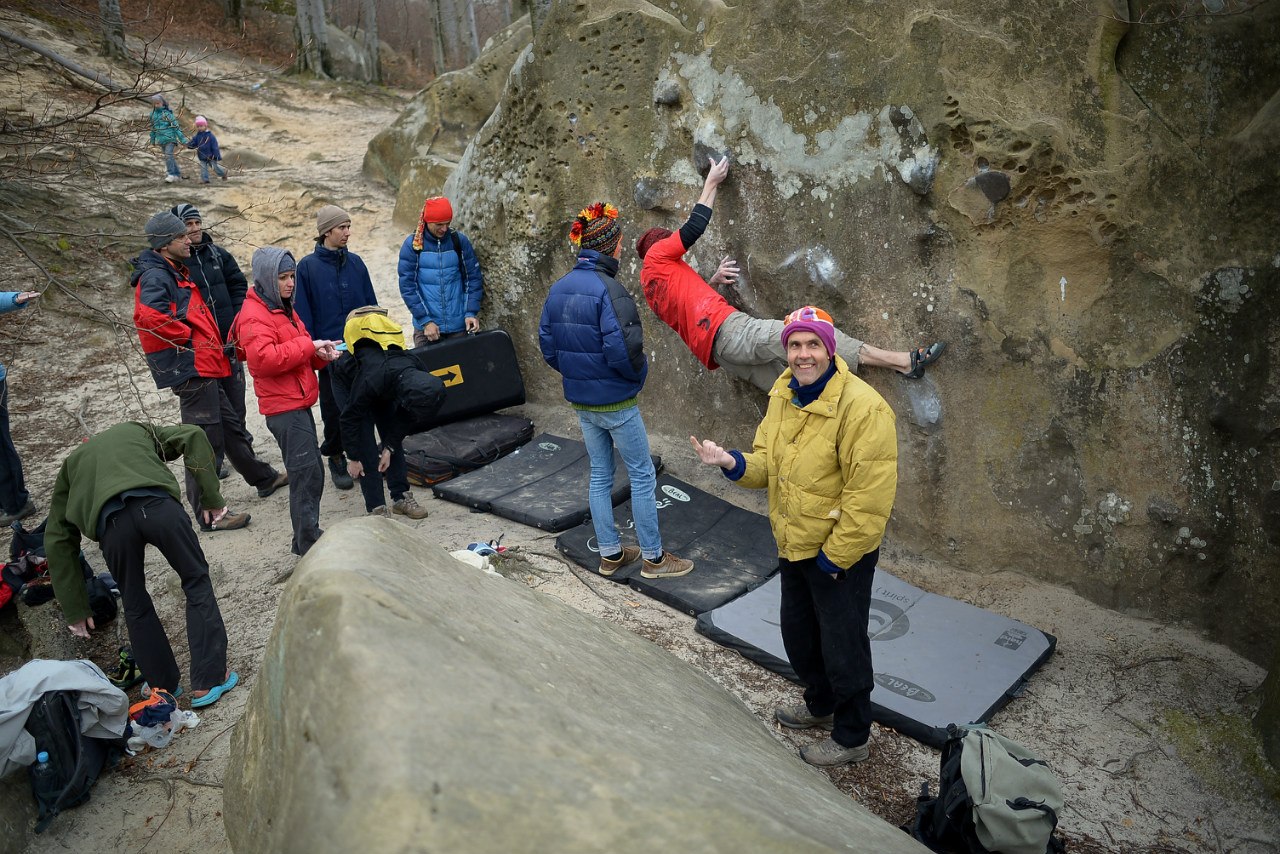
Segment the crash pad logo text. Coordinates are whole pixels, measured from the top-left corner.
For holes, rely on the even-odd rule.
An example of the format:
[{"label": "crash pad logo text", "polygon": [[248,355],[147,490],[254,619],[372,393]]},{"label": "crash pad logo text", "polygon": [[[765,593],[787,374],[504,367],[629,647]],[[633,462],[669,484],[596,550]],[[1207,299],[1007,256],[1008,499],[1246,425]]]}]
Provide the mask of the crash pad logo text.
[{"label": "crash pad logo text", "polygon": [[877,673],[874,677],[876,684],[900,696],[917,701],[929,703],[935,702],[936,698],[930,691],[909,681],[898,678],[887,674]]}]

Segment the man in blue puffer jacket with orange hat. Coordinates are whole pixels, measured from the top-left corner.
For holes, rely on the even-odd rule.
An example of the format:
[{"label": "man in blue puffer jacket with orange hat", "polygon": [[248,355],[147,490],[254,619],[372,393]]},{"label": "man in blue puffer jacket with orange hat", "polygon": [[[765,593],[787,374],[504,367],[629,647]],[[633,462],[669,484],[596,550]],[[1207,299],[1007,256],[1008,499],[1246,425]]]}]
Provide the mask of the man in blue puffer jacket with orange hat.
[{"label": "man in blue puffer jacket with orange hat", "polygon": [[[562,375],[564,394],[577,413],[590,460],[589,503],[600,557],[600,574],[608,576],[644,557],[640,575],[648,579],[681,577],[693,570],[693,562],[663,550],[657,515],[655,469],[637,399],[648,374],[642,332],[635,301],[616,279],[622,234],[616,207],[598,202],[580,212],[571,229],[571,241],[580,248],[574,268],[551,287],[542,312],[539,333],[541,351],[547,363]],[[639,546],[623,546],[615,524],[611,499],[615,446],[626,465],[630,479],[632,508]]]},{"label": "man in blue puffer jacket with orange hat", "polygon": [[426,199],[416,231],[405,239],[399,255],[398,272],[401,294],[412,316],[414,331],[414,346],[419,347],[445,339],[479,331],[478,315],[484,295],[483,275],[471,243],[466,236],[450,227],[454,212],[448,198],[441,196]]}]

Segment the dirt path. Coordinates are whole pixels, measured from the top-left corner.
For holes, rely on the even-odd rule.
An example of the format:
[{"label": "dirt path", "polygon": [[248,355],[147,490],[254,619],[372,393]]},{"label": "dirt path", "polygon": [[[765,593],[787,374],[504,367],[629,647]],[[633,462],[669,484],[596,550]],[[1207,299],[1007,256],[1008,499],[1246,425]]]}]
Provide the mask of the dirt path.
[{"label": "dirt path", "polygon": [[[1256,746],[1247,736],[1248,694],[1264,676],[1259,668],[1190,632],[1107,611],[1066,592],[1010,573],[977,576],[896,553],[890,545],[884,563],[911,583],[1015,617],[1058,636],[1058,653],[993,724],[999,731],[1042,750],[1064,781],[1068,803],[1061,822],[1076,851],[1267,852],[1280,847],[1277,776],[1260,777]],[[315,211],[324,203],[337,203],[353,214],[352,250],[365,258],[381,302],[407,324],[395,280],[395,257],[405,233],[390,223],[392,195],[360,176],[366,140],[392,120],[404,95],[285,79],[222,57],[214,64],[238,79],[186,92],[187,106],[209,117],[235,170],[227,183],[165,185],[154,152],[126,153],[102,185],[84,189],[85,213],[137,233],[149,214],[184,200],[202,209],[206,224],[247,269],[253,247],[283,245],[300,257],[310,250]],[[61,818],[26,850],[216,852],[229,850],[220,812],[230,735],[254,685],[284,584],[292,568],[285,493],[263,500],[234,475],[225,487],[231,506],[254,513],[245,531],[202,535],[231,639],[231,663],[246,685],[204,713],[201,725],[164,750],[137,757],[99,782],[90,803]],[[45,507],[58,463],[84,434],[128,417],[176,421],[174,398],[156,393],[128,333],[68,319],[67,312],[87,309],[51,296],[51,305],[4,329],[0,356],[11,369],[14,430],[35,499]],[[420,534],[453,549],[501,535],[525,554],[536,570],[524,580],[584,611],[625,625],[705,669],[768,722],[772,705],[797,694],[791,685],[694,633],[692,620],[627,589],[571,571],[554,556],[553,538],[540,531],[439,501],[417,491],[432,516],[413,525]],[[835,783],[894,824],[909,818],[920,782],[936,779],[937,754],[891,731],[877,728],[870,762],[832,775]],[[693,465],[683,437],[664,437],[660,418],[650,419],[656,446],[675,475],[752,509],[762,509],[761,496],[737,492]],[[120,262],[139,241],[131,236],[102,258],[100,289],[83,291],[89,305],[128,318],[127,276]],[[181,597],[174,575],[154,558],[148,565],[155,601],[183,659]],[[31,67],[4,97],[63,94],[64,81]],[[359,493],[326,489],[321,524],[363,513]],[[540,429],[577,436],[566,407],[526,408]],[[118,626],[77,647],[77,653],[104,664],[114,655]],[[250,424],[262,456],[279,465],[279,452],[256,413]],[[39,28],[15,13],[0,12],[3,25],[31,32]],[[778,732],[779,739],[797,743],[804,737]]]}]

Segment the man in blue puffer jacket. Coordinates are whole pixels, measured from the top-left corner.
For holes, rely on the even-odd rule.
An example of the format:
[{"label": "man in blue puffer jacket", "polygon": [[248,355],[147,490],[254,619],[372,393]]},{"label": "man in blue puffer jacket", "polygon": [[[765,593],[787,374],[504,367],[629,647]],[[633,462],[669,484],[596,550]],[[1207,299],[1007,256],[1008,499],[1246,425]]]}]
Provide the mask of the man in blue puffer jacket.
[{"label": "man in blue puffer jacket", "polygon": [[[356,308],[378,305],[369,274],[361,258],[347,249],[351,228],[351,216],[337,205],[325,205],[317,214],[316,249],[297,263],[295,291],[292,298],[294,309],[314,339],[341,341],[348,314]],[[348,462],[343,452],[340,423],[341,411],[335,399],[332,380],[332,364],[318,371],[319,401],[323,426],[323,439],[319,450],[327,458],[332,481],[339,490],[351,490],[355,485],[347,470]]]},{"label": "man in blue puffer jacket", "polygon": [[[648,579],[681,577],[693,570],[693,562],[663,550],[657,515],[655,470],[637,400],[648,373],[641,327],[634,299],[616,280],[622,233],[617,221],[618,211],[611,205],[597,203],[578,213],[569,237],[580,249],[574,269],[552,285],[542,311],[539,332],[540,347],[546,363],[562,375],[564,394],[578,416],[591,465],[589,502],[600,558],[599,572],[606,577],[644,557],[641,575]],[[631,485],[631,503],[639,546],[623,546],[614,521],[612,499],[615,446],[627,467]]]},{"label": "man in blue puffer jacket", "polygon": [[450,228],[453,215],[451,203],[445,196],[426,199],[416,232],[406,238],[399,254],[398,271],[401,294],[412,316],[414,331],[414,345],[419,347],[439,340],[479,331],[478,315],[484,295],[483,275],[471,243],[466,236]]}]

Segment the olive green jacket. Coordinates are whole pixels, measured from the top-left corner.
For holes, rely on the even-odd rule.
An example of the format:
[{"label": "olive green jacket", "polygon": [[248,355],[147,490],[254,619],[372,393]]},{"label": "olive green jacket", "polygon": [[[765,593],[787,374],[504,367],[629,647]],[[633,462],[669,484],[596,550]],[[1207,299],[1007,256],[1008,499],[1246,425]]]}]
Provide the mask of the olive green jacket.
[{"label": "olive green jacket", "polygon": [[214,451],[201,427],[193,425],[161,426],[124,421],[94,436],[74,450],[63,463],[56,480],[45,532],[45,550],[54,591],[69,626],[91,615],[79,559],[82,535],[96,541],[99,515],[108,501],[128,489],[162,488],[180,502],[182,491],[166,463],[183,457],[185,467],[194,475],[201,489],[205,510],[225,507],[216,470]]}]

